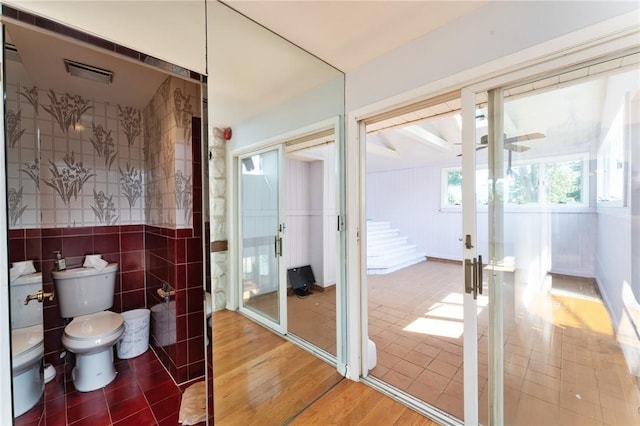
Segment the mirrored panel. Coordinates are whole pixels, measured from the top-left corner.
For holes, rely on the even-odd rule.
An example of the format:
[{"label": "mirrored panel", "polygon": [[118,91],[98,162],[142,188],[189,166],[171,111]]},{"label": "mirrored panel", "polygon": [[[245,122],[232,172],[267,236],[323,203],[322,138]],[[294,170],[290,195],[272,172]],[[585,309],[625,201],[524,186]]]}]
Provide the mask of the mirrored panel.
[{"label": "mirrored panel", "polygon": [[[335,227],[341,206],[339,159],[343,150],[341,125],[344,112],[344,74],[222,3],[209,3],[208,10],[209,81],[208,86],[210,175],[211,284],[213,342],[212,353],[214,408],[214,420],[222,424],[265,423],[282,424],[295,417],[305,406],[342,379],[336,368],[340,363],[341,332],[337,329],[337,295],[341,290],[341,266],[339,234]],[[316,312],[321,303],[327,319],[321,319]],[[288,274],[293,270],[311,270],[311,274]]]}]

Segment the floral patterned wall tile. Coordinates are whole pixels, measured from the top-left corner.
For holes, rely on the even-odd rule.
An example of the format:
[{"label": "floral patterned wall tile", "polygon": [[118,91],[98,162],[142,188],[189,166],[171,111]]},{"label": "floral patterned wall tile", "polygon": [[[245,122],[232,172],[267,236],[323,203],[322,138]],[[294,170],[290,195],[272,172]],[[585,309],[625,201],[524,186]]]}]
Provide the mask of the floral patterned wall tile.
[{"label": "floral patterned wall tile", "polygon": [[33,86],[27,81],[7,82],[7,110],[11,123],[8,127],[8,170],[10,209],[10,227],[15,228],[88,226],[144,223],[144,198],[134,193],[142,194],[144,185],[142,145],[142,111],[123,105],[115,105],[96,99],[86,99],[81,96]]},{"label": "floral patterned wall tile", "polygon": [[192,227],[192,198],[191,117],[200,115],[200,90],[197,84],[169,76],[143,111],[126,105],[114,104],[98,99],[87,99],[72,93],[61,93],[52,88],[40,88],[32,85],[24,73],[18,73],[20,81],[7,81],[7,101],[8,189],[10,228],[65,227],[140,224],[184,228]]}]

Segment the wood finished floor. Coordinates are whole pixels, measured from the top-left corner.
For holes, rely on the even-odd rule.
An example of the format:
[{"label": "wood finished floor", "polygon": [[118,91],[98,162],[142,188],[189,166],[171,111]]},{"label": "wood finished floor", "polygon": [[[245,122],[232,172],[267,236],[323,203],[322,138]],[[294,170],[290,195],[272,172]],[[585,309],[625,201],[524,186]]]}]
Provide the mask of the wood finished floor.
[{"label": "wood finished floor", "polygon": [[302,425],[395,425],[438,425],[364,384],[345,380],[336,372],[335,368],[279,336],[237,313],[229,311],[221,311],[213,314],[214,340],[214,416],[216,425],[281,425],[285,424]]}]

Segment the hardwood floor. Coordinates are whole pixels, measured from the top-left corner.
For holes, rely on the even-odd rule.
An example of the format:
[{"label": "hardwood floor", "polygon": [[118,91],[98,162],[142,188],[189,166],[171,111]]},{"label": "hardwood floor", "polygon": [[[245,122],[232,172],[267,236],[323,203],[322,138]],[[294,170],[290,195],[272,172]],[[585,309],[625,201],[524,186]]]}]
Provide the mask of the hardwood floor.
[{"label": "hardwood floor", "polygon": [[387,425],[399,424],[432,425],[436,424],[366,385],[344,379],[336,372],[335,368],[288,341],[239,314],[231,311],[222,311],[213,313],[214,416],[216,424],[228,425],[251,424],[282,425],[286,424],[303,425],[311,424],[366,425],[374,424]]},{"label": "hardwood floor", "polygon": [[436,423],[366,385],[345,379],[316,401],[293,420],[290,425],[374,425],[413,425],[438,426]]}]

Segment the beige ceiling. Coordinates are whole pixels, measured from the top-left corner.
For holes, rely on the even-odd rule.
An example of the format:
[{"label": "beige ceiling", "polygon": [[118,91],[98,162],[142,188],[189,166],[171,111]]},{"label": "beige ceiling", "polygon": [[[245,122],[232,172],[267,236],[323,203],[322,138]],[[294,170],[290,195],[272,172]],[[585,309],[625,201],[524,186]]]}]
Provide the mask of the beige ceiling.
[{"label": "beige ceiling", "polygon": [[[166,78],[167,74],[159,71],[155,68],[123,58],[107,54],[69,39],[6,22],[8,42],[14,44],[18,52],[29,82],[33,85],[44,88],[55,88],[59,92],[64,92],[126,105],[142,108],[146,105]],[[66,72],[63,59],[67,59],[114,72],[113,82],[109,84],[95,82],[72,76]]]},{"label": "beige ceiling", "polygon": [[322,0],[310,1],[228,0],[225,3],[344,72],[348,72],[381,55],[442,26],[484,5],[488,1],[417,1],[395,0],[373,1],[368,0],[334,1]]}]

